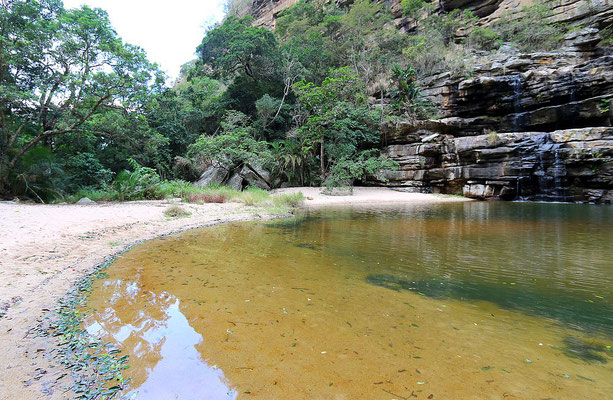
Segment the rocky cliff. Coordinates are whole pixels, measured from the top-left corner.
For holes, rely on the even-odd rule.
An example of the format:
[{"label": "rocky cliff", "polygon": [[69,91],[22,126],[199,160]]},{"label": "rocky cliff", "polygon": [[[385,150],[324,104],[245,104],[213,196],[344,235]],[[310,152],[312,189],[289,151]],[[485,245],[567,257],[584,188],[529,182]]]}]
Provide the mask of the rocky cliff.
[{"label": "rocky cliff", "polygon": [[[569,22],[584,25],[598,24],[602,27],[613,22],[613,0],[549,0],[553,7],[555,13],[553,19],[560,22]],[[488,25],[499,19],[502,15],[509,11],[518,10],[525,6],[533,5],[534,0],[433,0],[439,10],[450,11],[456,9],[466,9],[470,10],[481,19],[480,24]],[[274,29],[276,19],[280,12],[298,2],[300,0],[253,0],[248,13],[254,16],[256,25]],[[401,0],[380,0],[385,3],[394,15],[394,22],[400,29],[409,30],[416,25],[416,21],[403,16]],[[351,4],[353,0],[335,0],[342,5]]]},{"label": "rocky cliff", "polygon": [[431,76],[424,83],[424,94],[438,105],[442,118],[425,121],[405,121],[384,126],[382,152],[398,162],[400,170],[386,172],[369,183],[395,187],[402,190],[459,194],[482,199],[490,198],[613,203],[613,138],[611,101],[613,97],[613,58],[610,48],[599,46],[600,37],[596,28],[586,28],[567,35],[565,46],[554,53],[521,53],[507,46],[479,61],[475,68],[474,77],[467,79],[453,77],[448,73]]},{"label": "rocky cliff", "polygon": [[[613,114],[611,104],[613,97],[613,48],[602,42],[602,31],[613,26],[613,0],[552,0],[550,4],[554,12],[552,20],[576,26],[575,30],[565,36],[562,48],[549,52],[523,53],[507,43],[495,51],[475,55],[470,78],[455,76],[450,72],[434,73],[421,80],[422,95],[432,102],[438,110],[437,120],[403,121],[383,126],[381,152],[398,162],[398,171],[387,171],[370,180],[368,184],[389,186],[400,190],[457,194],[483,199],[492,198],[613,203]],[[518,10],[534,2],[523,0],[438,0],[437,7],[443,10],[468,9],[478,16],[480,25],[490,25],[510,10]],[[274,27],[274,19],[282,9],[294,4],[296,0],[255,0],[252,11],[260,25]],[[403,17],[401,1],[391,0],[387,2],[395,17],[394,22],[399,29],[409,34],[419,29],[419,21]]]}]

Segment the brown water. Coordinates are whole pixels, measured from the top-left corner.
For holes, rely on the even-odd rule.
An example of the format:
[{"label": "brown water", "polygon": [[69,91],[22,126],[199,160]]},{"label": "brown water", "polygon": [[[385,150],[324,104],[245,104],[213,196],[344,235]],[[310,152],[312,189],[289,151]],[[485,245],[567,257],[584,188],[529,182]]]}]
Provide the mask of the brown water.
[{"label": "brown water", "polygon": [[89,305],[95,309],[87,321],[89,331],[121,344],[123,351],[130,356],[131,395],[139,399],[530,399],[613,399],[613,220],[613,208],[556,204],[502,203],[467,203],[463,204],[368,209],[350,208],[307,213],[295,220],[220,225],[147,242],[130,250],[108,269],[108,277],[96,283]]}]

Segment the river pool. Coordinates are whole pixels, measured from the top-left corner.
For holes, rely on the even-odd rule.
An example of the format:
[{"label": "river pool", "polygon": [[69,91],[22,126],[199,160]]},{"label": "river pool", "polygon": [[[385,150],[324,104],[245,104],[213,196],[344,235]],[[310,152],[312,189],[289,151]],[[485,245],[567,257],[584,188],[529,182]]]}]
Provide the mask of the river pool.
[{"label": "river pool", "polygon": [[119,344],[129,359],[130,394],[137,399],[607,399],[613,395],[613,207],[563,204],[469,202],[456,204],[337,208],[304,212],[290,220],[225,224],[161,238],[135,246],[107,269],[108,276],[96,283],[88,304],[93,310],[85,321],[89,332]]}]

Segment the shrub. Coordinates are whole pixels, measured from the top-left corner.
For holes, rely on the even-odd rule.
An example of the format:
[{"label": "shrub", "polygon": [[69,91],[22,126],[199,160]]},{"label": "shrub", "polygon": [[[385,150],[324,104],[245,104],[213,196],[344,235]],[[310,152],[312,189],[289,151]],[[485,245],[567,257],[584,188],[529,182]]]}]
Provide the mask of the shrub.
[{"label": "shrub", "polygon": [[185,217],[191,215],[191,212],[188,211],[177,205],[173,205],[164,210],[164,214],[165,216],[170,218]]},{"label": "shrub", "polygon": [[544,51],[554,49],[560,45],[562,37],[567,31],[567,26],[564,24],[551,22],[551,18],[553,14],[551,5],[544,3],[538,3],[528,7],[523,7],[519,14],[511,12],[505,13],[498,22],[492,25],[492,28],[500,38],[503,41],[511,42],[517,44],[522,51]]},{"label": "shrub", "polygon": [[140,166],[135,160],[129,158],[129,162],[134,171],[132,172],[125,170],[120,172],[116,177],[112,185],[117,194],[117,200],[123,201],[128,200],[161,199],[165,196],[160,189],[162,181],[157,173],[154,169]]},{"label": "shrub", "polygon": [[477,49],[486,50],[492,50],[500,47],[502,42],[499,34],[489,27],[484,27],[478,26],[473,28],[467,37],[467,43],[469,47]]}]

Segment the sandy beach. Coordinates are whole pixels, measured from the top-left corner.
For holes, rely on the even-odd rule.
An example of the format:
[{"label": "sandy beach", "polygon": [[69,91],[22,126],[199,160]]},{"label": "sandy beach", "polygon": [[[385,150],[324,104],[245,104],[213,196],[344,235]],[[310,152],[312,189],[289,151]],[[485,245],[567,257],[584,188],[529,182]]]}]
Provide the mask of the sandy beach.
[{"label": "sandy beach", "polygon": [[[57,301],[68,291],[75,281],[109,256],[117,253],[136,242],[179,231],[225,222],[274,218],[260,209],[236,203],[194,205],[188,204],[181,205],[192,213],[189,217],[169,218],[164,215],[164,210],[177,201],[162,200],[84,205],[41,205],[0,202],[0,315],[5,314],[0,319],[0,399],[16,399],[65,398],[61,385],[64,381],[56,383],[56,379],[65,373],[60,367],[51,365],[49,359],[41,356],[52,344],[44,343],[30,331],[46,311],[54,308]],[[318,188],[291,188],[277,191],[283,193],[302,192],[306,198],[305,207],[350,204],[435,203],[468,201],[464,198],[399,192],[382,188],[355,188],[352,196],[323,196]]]}]

